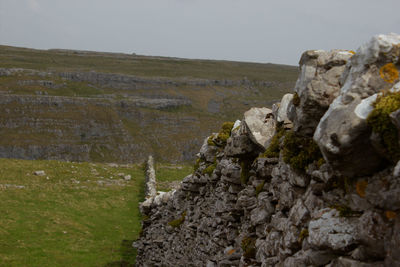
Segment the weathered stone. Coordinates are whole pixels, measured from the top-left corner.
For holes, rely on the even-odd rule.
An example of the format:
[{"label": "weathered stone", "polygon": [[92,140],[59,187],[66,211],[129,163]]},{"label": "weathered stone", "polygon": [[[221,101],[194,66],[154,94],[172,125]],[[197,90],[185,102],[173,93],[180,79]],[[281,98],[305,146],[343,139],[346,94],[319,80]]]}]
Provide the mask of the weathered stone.
[{"label": "weathered stone", "polygon": [[309,212],[308,210],[303,203],[304,202],[300,199],[298,199],[295,204],[291,209],[289,213],[289,219],[294,225],[298,226],[302,224],[306,221],[309,216]]},{"label": "weathered stone", "polygon": [[399,52],[400,48],[400,35],[391,34],[389,35],[379,35],[373,38],[366,44],[360,47],[357,52],[350,60],[348,67],[343,75],[343,85],[340,91],[340,95],[333,101],[328,110],[321,119],[314,134],[314,139],[318,144],[326,160],[332,165],[334,169],[347,176],[363,175],[367,175],[381,168],[382,158],[376,151],[372,145],[370,139],[370,129],[367,125],[366,120],[366,113],[362,107],[369,107],[369,101],[365,104],[360,102],[364,99],[374,94],[386,89],[390,89],[397,80],[389,81],[380,76],[380,71],[385,64],[393,63],[397,60],[395,54]]},{"label": "weathered stone", "polygon": [[385,250],[387,254],[387,256],[385,259],[385,266],[398,266],[400,262],[400,216],[397,215],[395,219],[394,227],[392,228],[392,232],[385,240]]},{"label": "weathered stone", "polygon": [[347,62],[352,55],[350,52],[341,50],[334,50],[327,52],[320,50],[305,51],[300,60],[300,75],[297,81],[295,88],[296,95],[291,103],[293,106],[289,112],[289,119],[294,123],[294,130],[305,135],[312,135],[320,119],[324,114],[334,99],[338,96],[340,88],[340,77],[344,70]]},{"label": "weathered stone", "polygon": [[293,94],[285,94],[282,98],[282,99],[280,103],[276,118],[277,122],[281,122],[285,125],[291,124],[291,121],[289,120],[287,115],[288,111],[289,104],[290,104],[293,98]]},{"label": "weathered stone", "polygon": [[265,108],[253,108],[246,112],[245,112],[243,121],[249,130],[249,137],[253,142],[261,147],[261,148],[266,149],[275,133],[275,126],[276,122],[272,114],[272,110]]},{"label": "weathered stone", "polygon": [[218,148],[215,146],[209,145],[208,142],[209,137],[207,137],[204,141],[199,153],[200,153],[201,158],[208,162],[214,162]]},{"label": "weathered stone", "polygon": [[249,134],[249,130],[244,123],[242,123],[238,126],[233,128],[230,138],[228,138],[224,151],[225,156],[234,157],[242,156],[248,154],[256,154],[259,149],[257,145],[250,139]]},{"label": "weathered stone", "polygon": [[382,258],[385,253],[384,248],[384,240],[390,229],[388,225],[384,221],[382,217],[378,213],[371,211],[367,211],[359,218],[359,222],[357,226],[357,239],[361,241],[368,254],[374,258]]},{"label": "weathered stone", "polygon": [[356,242],[356,224],[354,223],[354,219],[344,218],[346,217],[340,217],[339,213],[336,209],[320,209],[320,216],[311,220],[309,224],[308,229],[309,234],[308,241],[313,247],[318,248],[330,248],[334,250],[344,250]]},{"label": "weathered stone", "polygon": [[365,263],[348,258],[344,257],[340,257],[334,260],[328,265],[326,266],[333,267],[376,267],[382,267],[384,266],[382,262]]},{"label": "weathered stone", "polygon": [[41,176],[45,176],[46,175],[45,171],[41,170],[37,171],[36,172],[35,170],[34,175]]}]

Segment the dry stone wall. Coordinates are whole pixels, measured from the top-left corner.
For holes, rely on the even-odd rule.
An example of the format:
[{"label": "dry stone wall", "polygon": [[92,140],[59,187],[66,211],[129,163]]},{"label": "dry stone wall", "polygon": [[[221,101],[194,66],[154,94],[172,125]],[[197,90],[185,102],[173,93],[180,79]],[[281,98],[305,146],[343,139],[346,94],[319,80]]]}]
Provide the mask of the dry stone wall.
[{"label": "dry stone wall", "polygon": [[[343,51],[308,51],[304,53],[300,62],[302,70],[293,95],[287,96],[271,110],[262,108],[247,112],[239,126],[232,127],[228,139],[224,141],[225,130],[206,138],[200,150],[194,172],[183,180],[179,189],[168,193],[167,197],[141,205],[144,216],[142,235],[133,245],[138,249],[137,266],[350,266],[400,266],[400,162],[400,158],[388,158],[388,153],[399,151],[398,135],[388,148],[387,134],[400,129],[396,123],[400,108],[399,77],[400,35],[377,35],[355,52]],[[383,99],[391,104],[383,107],[379,115],[387,128],[379,130],[369,119],[380,106],[375,102]]]}]

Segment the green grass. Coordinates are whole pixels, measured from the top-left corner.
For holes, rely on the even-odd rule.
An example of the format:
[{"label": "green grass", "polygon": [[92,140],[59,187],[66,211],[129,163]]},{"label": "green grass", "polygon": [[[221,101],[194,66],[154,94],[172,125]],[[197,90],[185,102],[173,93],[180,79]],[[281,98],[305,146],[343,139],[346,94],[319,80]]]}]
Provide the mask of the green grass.
[{"label": "green grass", "polygon": [[[54,161],[28,161],[22,160],[0,159],[0,266],[104,266],[108,264],[117,262],[134,263],[134,253],[129,244],[139,236],[141,218],[138,208],[138,202],[143,198],[144,174],[142,168],[137,165],[130,165],[115,167],[104,164],[82,163],[73,163]],[[121,173],[132,175],[132,180],[124,181],[117,175]],[[32,173],[37,170],[45,170],[46,176],[37,176]]]},{"label": "green grass", "polygon": [[6,46],[0,46],[0,67],[10,68],[13,67],[43,70],[54,69],[52,70],[87,71],[93,70],[101,72],[128,74],[147,77],[160,77],[177,78],[184,77],[214,79],[232,79],[237,80],[246,78],[252,81],[287,81],[291,75],[297,76],[298,71],[296,67],[284,65],[240,62],[209,60],[200,60],[182,59],[163,57],[152,57],[135,55],[103,53],[90,53],[80,54],[73,51],[65,51],[39,50]]},{"label": "green grass", "polygon": [[181,181],[185,177],[193,172],[193,168],[192,166],[188,164],[184,165],[178,165],[172,164],[158,163],[155,168],[156,174],[157,186],[157,190],[162,191],[168,191],[173,188],[171,188],[172,183],[176,181]]}]

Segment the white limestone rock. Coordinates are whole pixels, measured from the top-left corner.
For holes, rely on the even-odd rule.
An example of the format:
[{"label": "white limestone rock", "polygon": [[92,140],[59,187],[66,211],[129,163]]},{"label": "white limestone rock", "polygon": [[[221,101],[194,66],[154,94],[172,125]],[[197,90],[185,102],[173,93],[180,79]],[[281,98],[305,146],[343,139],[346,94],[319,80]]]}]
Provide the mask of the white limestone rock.
[{"label": "white limestone rock", "polygon": [[308,229],[309,234],[308,241],[313,247],[318,248],[330,248],[334,250],[342,251],[352,245],[356,243],[356,224],[353,219],[351,219],[344,217],[340,217],[339,212],[335,209],[328,209],[330,208],[320,210],[320,216],[311,220],[309,224]]},{"label": "white limestone rock", "polygon": [[267,108],[253,108],[244,113],[244,122],[249,130],[249,136],[252,141],[256,144],[260,146],[264,149],[266,149],[275,133],[275,128],[276,122],[272,114],[272,110]]},{"label": "white limestone rock", "polygon": [[342,87],[340,91],[340,95],[335,99],[320,121],[314,134],[314,139],[318,144],[324,157],[333,167],[337,171],[346,176],[365,175],[370,174],[380,168],[383,160],[372,144],[370,138],[370,129],[367,125],[366,118],[371,110],[371,104],[375,97],[374,95],[382,90],[391,89],[398,80],[395,75],[389,80],[385,74],[385,66],[390,66],[397,62],[400,51],[400,35],[392,34],[387,35],[380,35],[373,37],[370,41],[359,48],[356,53],[350,60],[342,77]]}]

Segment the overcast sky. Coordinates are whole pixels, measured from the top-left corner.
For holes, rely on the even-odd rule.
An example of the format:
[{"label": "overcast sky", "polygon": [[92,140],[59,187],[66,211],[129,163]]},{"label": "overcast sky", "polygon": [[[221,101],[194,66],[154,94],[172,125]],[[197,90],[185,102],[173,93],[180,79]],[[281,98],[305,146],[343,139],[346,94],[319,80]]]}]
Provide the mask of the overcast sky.
[{"label": "overcast sky", "polygon": [[278,63],[296,65],[302,52],[309,49],[330,49],[337,48],[354,50],[376,34],[393,32],[400,33],[400,0],[277,0],[273,1],[267,0],[0,0],[0,44],[44,49],[60,48],[133,53],[148,55],[171,56],[189,58],[222,59],[245,61]]}]

